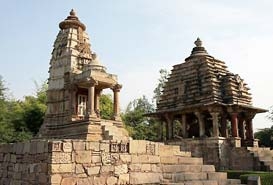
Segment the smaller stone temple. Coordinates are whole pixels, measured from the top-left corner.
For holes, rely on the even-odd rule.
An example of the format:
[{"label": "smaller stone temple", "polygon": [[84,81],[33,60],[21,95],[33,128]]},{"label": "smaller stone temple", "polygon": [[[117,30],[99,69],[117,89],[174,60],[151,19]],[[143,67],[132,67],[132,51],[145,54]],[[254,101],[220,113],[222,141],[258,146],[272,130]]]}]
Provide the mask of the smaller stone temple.
[{"label": "smaller stone temple", "polygon": [[[166,83],[162,94],[157,105],[157,111],[150,115],[159,118],[162,122],[161,139],[171,140],[179,138],[209,137],[240,138],[243,145],[253,146],[254,137],[253,136],[253,125],[252,121],[255,115],[266,111],[266,110],[252,106],[251,95],[248,86],[238,74],[234,74],[230,72],[224,62],[214,58],[208,54],[206,50],[202,45],[202,41],[198,38],[195,42],[195,46],[192,51],[190,56],[186,58],[184,63],[178,64],[174,66]],[[178,122],[180,125],[176,125]]]},{"label": "smaller stone temple", "polygon": [[[100,118],[100,98],[101,94],[104,89],[111,89],[113,92],[113,108],[114,112],[113,119],[107,122],[111,122],[118,127],[122,127],[119,104],[119,93],[122,87],[118,82],[117,75],[107,73],[106,69],[101,63],[96,53],[92,51],[89,38],[85,31],[86,27],[79,19],[76,15],[74,10],[71,10],[70,15],[63,21],[59,25],[60,30],[55,41],[50,62],[47,97],[47,109],[43,125],[40,130],[39,137],[52,138],[72,138],[96,140],[103,139],[101,128],[102,122]],[[125,129],[121,129],[125,132]]]}]

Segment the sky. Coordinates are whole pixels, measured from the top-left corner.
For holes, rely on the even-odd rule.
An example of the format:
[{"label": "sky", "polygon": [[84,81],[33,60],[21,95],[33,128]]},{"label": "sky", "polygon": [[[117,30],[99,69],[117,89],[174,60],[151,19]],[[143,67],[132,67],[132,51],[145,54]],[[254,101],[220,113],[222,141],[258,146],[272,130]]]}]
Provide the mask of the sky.
[{"label": "sky", "polygon": [[[246,1],[228,0],[217,1],[213,0],[114,0],[91,0],[87,1],[81,0],[76,1],[70,0],[49,0],[45,1],[29,0],[0,0],[1,8],[0,15],[1,19],[0,30],[0,73],[14,98],[19,99],[35,93],[34,81],[42,82],[48,78],[48,71],[53,43],[59,30],[58,24],[67,17],[72,8],[76,11],[79,18],[86,26],[91,42],[92,48],[97,54],[109,73],[117,74],[120,82],[123,86],[121,93],[121,106],[124,110],[129,102],[144,95],[151,99],[159,77],[159,69],[165,69],[171,70],[173,65],[181,63],[189,56],[197,37],[201,38],[204,46],[210,55],[225,62],[231,72],[241,76],[251,89],[254,106],[269,109],[273,104],[273,77],[272,73],[273,33],[273,0],[250,0]],[[254,122],[254,129],[269,127],[273,124],[266,118],[267,113],[256,115]]]}]

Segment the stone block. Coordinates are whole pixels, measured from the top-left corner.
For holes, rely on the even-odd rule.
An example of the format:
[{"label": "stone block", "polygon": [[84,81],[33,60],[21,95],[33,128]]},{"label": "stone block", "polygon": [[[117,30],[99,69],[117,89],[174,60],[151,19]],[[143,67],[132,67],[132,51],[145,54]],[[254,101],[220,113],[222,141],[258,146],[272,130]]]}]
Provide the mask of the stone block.
[{"label": "stone block", "polygon": [[16,163],[16,155],[15,154],[11,154],[10,157],[10,162],[12,163]]},{"label": "stone block", "polygon": [[207,173],[199,172],[201,173],[194,173],[186,172],[188,173],[184,173],[184,179],[187,180],[192,180],[190,181],[195,180],[206,180],[207,178]]},{"label": "stone block", "polygon": [[77,181],[77,185],[93,185],[94,179],[94,177],[89,177],[87,178],[79,178]]},{"label": "stone block", "polygon": [[202,171],[205,172],[215,172],[215,167],[212,165],[202,165]]},{"label": "stone block", "polygon": [[71,153],[57,152],[52,152],[51,158],[51,162],[54,163],[70,163],[72,162]]},{"label": "stone block", "polygon": [[105,165],[101,166],[100,170],[100,174],[110,173],[114,172],[114,166],[112,165]]},{"label": "stone block", "polygon": [[125,185],[129,184],[130,180],[129,176],[130,178],[129,174],[121,174],[118,179],[118,180],[117,184],[120,185]]},{"label": "stone block", "polygon": [[25,142],[23,145],[23,153],[25,154],[30,152],[30,142]]},{"label": "stone block", "polygon": [[128,172],[128,168],[127,164],[120,164],[122,165],[118,165],[114,167],[114,174],[118,176],[122,174],[124,174]]},{"label": "stone block", "polygon": [[131,157],[132,159],[131,155],[125,154],[120,154],[120,160],[124,163],[130,163],[131,161]]},{"label": "stone block", "polygon": [[151,164],[151,171],[154,172],[161,172],[161,170],[160,165],[155,164]]},{"label": "stone block", "polygon": [[72,152],[73,147],[71,142],[67,141],[68,142],[63,142],[62,148],[63,152]]},{"label": "stone block", "polygon": [[86,145],[86,149],[89,150],[96,151],[100,151],[100,143],[98,142],[87,142]]},{"label": "stone block", "polygon": [[84,168],[82,164],[76,164],[75,168],[75,172],[76,174],[80,174],[85,173]]},{"label": "stone block", "polygon": [[62,179],[61,184],[62,185],[76,185],[77,183],[77,179],[74,177],[66,177]]},{"label": "stone block", "polygon": [[223,172],[209,172],[208,175],[208,179],[211,180],[226,180],[227,178],[227,173]]},{"label": "stone block", "polygon": [[80,140],[81,141],[77,140],[73,140],[72,143],[73,141],[73,149],[76,151],[84,151],[86,149],[85,144],[85,142]]},{"label": "stone block", "polygon": [[178,162],[178,158],[174,156],[172,157],[163,156],[165,157],[160,157],[160,160],[162,164],[177,164]]},{"label": "stone block", "polygon": [[87,170],[88,175],[98,175],[100,171],[100,166],[94,166],[92,167],[88,167]]},{"label": "stone block", "polygon": [[129,153],[132,154],[146,154],[146,145],[148,142],[149,141],[141,140],[130,140],[129,145]]},{"label": "stone block", "polygon": [[115,178],[117,177],[111,176],[109,178],[108,176],[106,183],[107,181],[107,185],[116,185],[117,184],[117,180],[119,179]]},{"label": "stone block", "polygon": [[47,142],[45,141],[37,141],[36,145],[37,149],[36,152],[39,153],[44,153],[45,151],[45,147],[46,149],[45,144],[47,147]]},{"label": "stone block", "polygon": [[62,150],[62,142],[60,141],[51,141],[50,143],[49,141],[48,148],[49,146],[48,151],[51,152],[61,152]]},{"label": "stone block", "polygon": [[152,171],[151,170],[151,164],[142,164],[141,167],[141,171],[146,172]]},{"label": "stone block", "polygon": [[50,172],[53,173],[70,173],[74,172],[74,165],[72,164],[52,164],[50,167]]},{"label": "stone block", "polygon": [[130,164],[129,167],[130,171],[136,172],[140,172],[141,170],[141,168],[142,164],[138,163],[136,164]]},{"label": "stone block", "polygon": [[110,144],[108,143],[100,143],[100,151],[109,152],[110,150]]},{"label": "stone block", "polygon": [[16,144],[16,148],[15,151],[16,149],[15,153],[18,154],[23,154],[24,143],[20,143],[22,142]]},{"label": "stone block", "polygon": [[75,154],[75,159],[76,163],[91,163],[91,151],[76,151]]},{"label": "stone block", "polygon": [[95,176],[94,178],[93,185],[105,185],[106,183],[107,176],[98,176],[100,177]]},{"label": "stone block", "polygon": [[101,156],[97,155],[92,155],[91,159],[92,163],[101,163],[102,161],[101,160]]},{"label": "stone block", "polygon": [[130,173],[130,184],[150,184],[148,183],[153,184],[153,183],[155,184],[159,184],[162,178],[162,175],[159,173],[150,173],[144,172],[146,173],[138,172],[134,172]]}]

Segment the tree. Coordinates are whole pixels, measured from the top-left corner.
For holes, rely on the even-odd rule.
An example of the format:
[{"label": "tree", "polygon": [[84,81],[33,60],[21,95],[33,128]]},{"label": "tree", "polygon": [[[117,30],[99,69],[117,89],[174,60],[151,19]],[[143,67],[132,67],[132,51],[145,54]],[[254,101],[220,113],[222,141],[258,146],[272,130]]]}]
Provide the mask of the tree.
[{"label": "tree", "polygon": [[273,126],[272,126],[269,128],[260,129],[258,132],[255,133],[255,138],[259,139],[260,141],[259,140],[260,145],[267,147],[269,147],[273,148]]},{"label": "tree", "polygon": [[106,119],[111,119],[113,116],[113,103],[112,96],[109,94],[102,94],[100,98],[100,112],[101,118]]},{"label": "tree", "polygon": [[157,125],[155,121],[149,118],[144,116],[146,114],[154,111],[154,106],[148,100],[145,96],[141,96],[143,97],[134,100],[129,103],[125,111],[122,115],[122,119],[125,124],[126,128],[129,132],[130,136],[135,139],[156,140],[157,138]]},{"label": "tree", "polygon": [[170,75],[168,71],[165,69],[160,69],[159,74],[160,72],[160,78],[158,79],[158,83],[156,87],[153,92],[154,92],[154,94],[153,101],[154,99],[156,103],[158,103],[160,96],[161,95],[165,84],[168,79],[169,75]]}]

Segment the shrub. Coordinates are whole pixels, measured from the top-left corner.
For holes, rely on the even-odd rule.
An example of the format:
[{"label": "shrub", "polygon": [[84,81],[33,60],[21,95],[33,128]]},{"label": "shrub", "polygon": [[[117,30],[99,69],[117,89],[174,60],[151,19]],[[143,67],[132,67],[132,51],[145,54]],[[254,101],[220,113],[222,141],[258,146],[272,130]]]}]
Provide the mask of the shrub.
[{"label": "shrub", "polygon": [[273,183],[273,173],[267,172],[261,173],[263,172],[257,173],[253,172],[253,173],[241,175],[240,177],[241,181],[241,183],[246,184],[247,184],[247,180],[249,176],[260,176],[261,180],[261,185],[272,185]]}]

